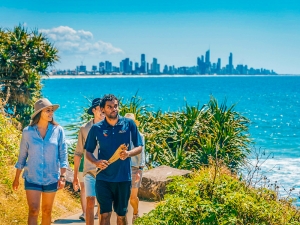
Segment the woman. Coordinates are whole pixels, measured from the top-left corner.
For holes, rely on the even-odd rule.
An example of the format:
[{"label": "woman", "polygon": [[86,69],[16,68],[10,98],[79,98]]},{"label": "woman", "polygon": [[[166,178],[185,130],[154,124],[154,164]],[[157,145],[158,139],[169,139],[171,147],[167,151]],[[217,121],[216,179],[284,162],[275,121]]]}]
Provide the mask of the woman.
[{"label": "woman", "polygon": [[31,117],[31,124],[23,130],[18,161],[15,166],[17,170],[13,184],[13,190],[17,190],[19,185],[19,179],[22,169],[24,168],[23,176],[25,185],[28,207],[29,207],[28,224],[31,225],[37,225],[38,216],[40,208],[40,203],[42,199],[42,225],[50,225],[52,208],[55,196],[57,190],[65,187],[65,179],[66,169],[68,165],[67,156],[67,148],[63,128],[56,123],[53,118],[53,113],[60,106],[51,103],[48,99],[44,98],[38,100],[34,106],[35,110]]}]

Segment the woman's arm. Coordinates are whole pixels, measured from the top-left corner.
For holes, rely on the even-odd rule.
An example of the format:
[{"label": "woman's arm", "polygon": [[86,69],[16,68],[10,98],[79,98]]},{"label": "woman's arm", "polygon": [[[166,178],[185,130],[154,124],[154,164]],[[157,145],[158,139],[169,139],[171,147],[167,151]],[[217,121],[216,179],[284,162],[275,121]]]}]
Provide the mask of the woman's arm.
[{"label": "woman's arm", "polygon": [[17,190],[19,185],[19,181],[20,175],[26,163],[26,162],[28,155],[28,151],[29,145],[27,141],[26,134],[23,130],[20,146],[18,160],[16,164],[15,163],[16,172],[13,184],[13,190]]},{"label": "woman's arm", "polygon": [[61,129],[60,131],[59,142],[58,140],[59,146],[58,145],[59,154],[59,158],[60,166],[61,170],[63,168],[67,168],[68,166],[68,159],[67,144],[66,144],[64,131],[62,127],[59,128]]}]

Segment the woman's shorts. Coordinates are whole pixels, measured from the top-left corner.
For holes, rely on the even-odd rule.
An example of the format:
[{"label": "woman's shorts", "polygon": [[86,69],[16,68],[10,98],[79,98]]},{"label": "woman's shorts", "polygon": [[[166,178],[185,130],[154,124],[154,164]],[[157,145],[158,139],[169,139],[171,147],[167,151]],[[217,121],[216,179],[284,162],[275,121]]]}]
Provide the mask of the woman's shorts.
[{"label": "woman's shorts", "polygon": [[25,178],[25,190],[33,190],[43,192],[48,192],[48,193],[52,192],[56,192],[58,189],[58,182],[53,183],[48,185],[40,185],[28,182]]}]

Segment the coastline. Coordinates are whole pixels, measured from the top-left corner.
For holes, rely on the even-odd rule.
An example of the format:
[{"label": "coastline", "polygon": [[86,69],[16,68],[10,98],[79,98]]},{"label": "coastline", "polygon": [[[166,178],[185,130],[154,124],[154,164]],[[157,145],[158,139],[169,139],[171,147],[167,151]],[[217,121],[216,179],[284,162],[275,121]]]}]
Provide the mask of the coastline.
[{"label": "coastline", "polygon": [[195,77],[199,78],[201,77],[205,78],[210,77],[275,77],[300,76],[300,74],[281,74],[279,75],[56,75],[42,76],[42,79],[86,79],[97,78],[95,79],[108,78],[181,78],[186,77],[190,78]]}]

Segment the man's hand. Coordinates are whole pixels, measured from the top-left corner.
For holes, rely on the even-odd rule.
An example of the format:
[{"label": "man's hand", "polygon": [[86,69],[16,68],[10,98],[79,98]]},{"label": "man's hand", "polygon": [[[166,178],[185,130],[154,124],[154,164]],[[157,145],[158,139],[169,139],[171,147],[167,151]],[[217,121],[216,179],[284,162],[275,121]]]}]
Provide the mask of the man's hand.
[{"label": "man's hand", "polygon": [[107,160],[99,160],[94,163],[96,166],[96,167],[101,169],[102,170],[106,169],[108,167],[109,163]]},{"label": "man's hand", "polygon": [[135,183],[139,182],[141,177],[141,172],[143,171],[139,170],[138,171],[136,174],[136,176]]},{"label": "man's hand", "polygon": [[80,183],[78,177],[76,176],[74,176],[73,183],[73,188],[76,192],[77,191],[80,189],[81,189]]},{"label": "man's hand", "polygon": [[123,160],[127,159],[129,156],[129,151],[124,150],[120,152],[120,159]]}]

